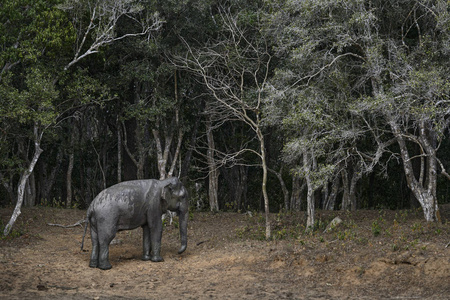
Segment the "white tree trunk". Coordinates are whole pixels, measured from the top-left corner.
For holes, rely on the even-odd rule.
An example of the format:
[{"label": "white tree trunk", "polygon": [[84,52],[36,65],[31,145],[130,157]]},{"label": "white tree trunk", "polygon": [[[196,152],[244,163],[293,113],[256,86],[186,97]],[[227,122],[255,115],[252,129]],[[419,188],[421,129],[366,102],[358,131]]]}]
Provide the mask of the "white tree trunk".
[{"label": "white tree trunk", "polygon": [[10,220],[5,227],[3,234],[4,236],[8,235],[10,231],[16,220],[21,213],[21,208],[23,203],[25,190],[27,182],[29,177],[33,171],[36,164],[40,156],[43,151],[40,147],[40,137],[38,134],[38,129],[37,125],[34,126],[35,144],[35,151],[33,157],[29,166],[23,173],[20,180],[18,187],[18,197],[16,205]]},{"label": "white tree trunk", "polygon": [[314,191],[315,191],[311,178],[310,174],[311,170],[311,164],[312,164],[311,160],[307,151],[304,151],[303,156],[303,163],[304,167],[305,177],[307,188],[307,225],[306,223],[307,230],[312,230],[314,226],[315,220],[315,206]]},{"label": "white tree trunk", "polygon": [[[179,131],[177,144],[175,152],[170,169],[168,175],[168,177],[172,177],[175,170],[175,165],[176,167],[177,160],[179,157],[181,147],[183,139],[183,133],[181,129]],[[181,157],[179,161],[181,162]],[[181,167],[180,168],[181,170]]]},{"label": "white tree trunk", "polygon": [[[263,134],[259,126],[256,128],[256,132],[260,143],[260,152],[263,171],[262,187],[262,191],[264,200],[265,218],[265,224],[266,230],[265,235],[267,241],[271,238],[271,227],[269,213],[269,200],[267,192],[267,175],[268,171],[266,159],[265,144],[265,142]],[[259,123],[259,117],[257,117],[258,119],[258,125]]]},{"label": "white tree trunk", "polygon": [[157,156],[158,162],[158,168],[160,175],[160,180],[163,180],[167,178],[167,174],[166,167],[168,160],[169,153],[171,144],[172,142],[173,134],[166,134],[165,141],[164,149],[163,151],[162,144],[162,143],[159,130],[153,128],[152,132],[156,143]]},{"label": "white tree trunk", "polygon": [[437,172],[437,163],[436,152],[427,138],[425,123],[420,123],[420,141],[422,147],[426,153],[427,168],[425,184],[416,179],[407,146],[403,135],[400,130],[399,125],[392,118],[389,123],[400,148],[401,158],[402,156],[403,165],[408,186],[420,204],[423,210],[425,219],[428,221],[440,221],[439,210],[436,196]]}]

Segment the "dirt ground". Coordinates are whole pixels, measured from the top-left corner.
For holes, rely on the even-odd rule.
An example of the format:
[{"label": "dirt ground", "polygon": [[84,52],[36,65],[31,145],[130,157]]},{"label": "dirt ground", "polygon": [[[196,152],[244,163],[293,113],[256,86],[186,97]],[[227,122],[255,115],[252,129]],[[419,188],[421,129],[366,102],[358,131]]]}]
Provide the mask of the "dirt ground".
[{"label": "dirt ground", "polygon": [[[0,239],[0,299],[377,299],[450,299],[450,206],[441,206],[442,224],[426,224],[421,211],[399,211],[317,212],[317,231],[307,234],[304,230],[305,214],[271,214],[274,240],[264,241],[264,219],[258,212],[253,214],[193,212],[188,227],[188,250],[181,255],[176,254],[180,244],[175,218],[174,224],[164,226],[162,255],[165,261],[160,263],[142,262],[142,229],[119,232],[110,248],[111,270],[105,271],[88,267],[91,244],[88,232],[84,251],[79,251],[83,230],[81,226],[66,228],[48,225],[48,223],[70,225],[84,218],[86,211],[71,209],[43,208],[24,208],[14,228],[13,237]],[[0,214],[2,227],[8,222],[13,208],[2,208]],[[328,232],[322,232],[336,215],[344,221]]]}]

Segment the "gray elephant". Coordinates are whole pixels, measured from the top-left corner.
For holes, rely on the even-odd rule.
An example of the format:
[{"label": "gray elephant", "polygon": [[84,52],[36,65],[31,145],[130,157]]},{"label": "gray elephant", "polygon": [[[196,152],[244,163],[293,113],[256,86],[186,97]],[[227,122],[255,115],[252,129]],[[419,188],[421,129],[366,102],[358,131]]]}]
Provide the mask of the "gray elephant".
[{"label": "gray elephant", "polygon": [[87,218],[81,248],[82,250],[88,223],[90,223],[90,228],[92,244],[92,249],[89,267],[106,270],[112,267],[109,261],[109,246],[117,231],[134,229],[138,227],[143,227],[143,260],[150,260],[154,262],[164,261],[160,255],[162,232],[162,215],[168,210],[176,212],[179,216],[181,247],[177,253],[182,254],[187,248],[188,195],[187,191],[178,178],[172,177],[164,180],[136,180],[123,182],[112,186],[100,192],[90,205],[87,212]]}]

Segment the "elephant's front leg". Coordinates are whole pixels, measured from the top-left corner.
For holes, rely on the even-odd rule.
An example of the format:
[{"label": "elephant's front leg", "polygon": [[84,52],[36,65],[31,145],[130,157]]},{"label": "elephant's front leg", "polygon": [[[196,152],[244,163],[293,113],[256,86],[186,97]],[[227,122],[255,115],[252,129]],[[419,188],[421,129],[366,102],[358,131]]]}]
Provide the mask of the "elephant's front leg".
[{"label": "elephant's front leg", "polygon": [[160,216],[153,220],[152,225],[150,225],[150,235],[152,254],[150,259],[154,262],[160,262],[164,261],[162,257],[160,255],[161,248],[162,228],[162,220]]},{"label": "elephant's front leg", "polygon": [[151,259],[150,252],[151,243],[150,236],[150,229],[148,225],[144,225],[143,227],[142,225],[143,233],[143,255],[142,260],[147,261]]}]

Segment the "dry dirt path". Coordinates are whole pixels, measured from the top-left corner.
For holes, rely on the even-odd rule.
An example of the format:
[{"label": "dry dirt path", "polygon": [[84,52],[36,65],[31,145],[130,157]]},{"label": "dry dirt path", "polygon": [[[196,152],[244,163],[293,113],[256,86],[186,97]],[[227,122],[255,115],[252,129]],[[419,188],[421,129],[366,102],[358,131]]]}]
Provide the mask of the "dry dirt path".
[{"label": "dry dirt path", "polygon": [[[421,218],[411,214],[403,218],[403,223],[397,226],[393,220],[395,212],[389,212],[380,219],[378,212],[359,212],[355,215],[343,214],[344,226],[328,234],[303,235],[269,242],[253,239],[259,225],[257,218],[235,213],[195,213],[189,224],[189,249],[181,255],[176,254],[179,247],[178,230],[170,225],[164,229],[162,254],[165,260],[161,263],[144,262],[140,260],[142,252],[141,230],[120,232],[111,248],[110,258],[113,268],[107,271],[88,268],[90,241],[88,233],[84,253],[79,250],[83,230],[80,226],[69,228],[48,226],[47,223],[72,224],[84,217],[85,211],[47,208],[24,209],[16,227],[24,234],[19,237],[0,241],[0,299],[284,299],[450,299],[450,247],[444,248],[450,240],[449,223],[428,228]],[[280,233],[298,231],[297,216],[285,216],[286,222],[274,215],[274,231]],[[384,221],[381,235],[375,238],[371,231],[374,220]],[[7,221],[12,209],[0,209],[0,215],[4,225]],[[334,215],[327,216],[323,214],[319,217],[329,221]]]}]

